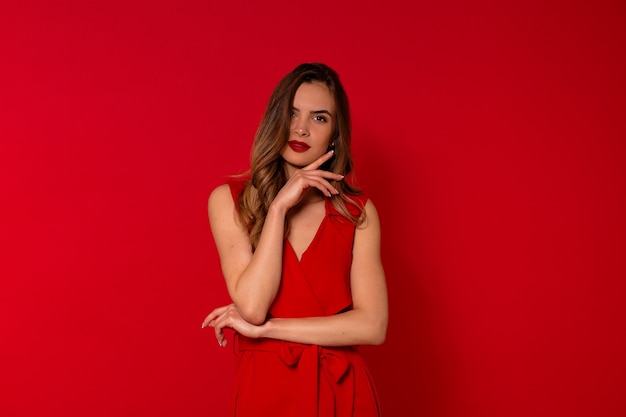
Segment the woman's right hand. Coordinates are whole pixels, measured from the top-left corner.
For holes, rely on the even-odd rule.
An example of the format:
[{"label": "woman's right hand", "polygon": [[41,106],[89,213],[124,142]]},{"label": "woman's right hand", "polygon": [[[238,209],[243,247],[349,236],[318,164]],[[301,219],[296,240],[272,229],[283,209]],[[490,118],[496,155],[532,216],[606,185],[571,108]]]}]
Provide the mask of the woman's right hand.
[{"label": "woman's right hand", "polygon": [[285,184],[281,189],[272,203],[272,205],[281,208],[286,211],[298,204],[309,189],[316,188],[328,197],[339,194],[338,190],[330,184],[329,180],[343,180],[344,176],[332,172],[318,169],[320,166],[332,158],[334,151],[331,150],[306,167],[294,171]]},{"label": "woman's right hand", "polygon": [[224,328],[230,328],[245,336],[252,338],[257,338],[261,336],[261,326],[254,325],[243,319],[234,304],[231,304],[214,309],[209,315],[208,314],[202,324],[202,328],[209,326],[214,328],[215,336],[220,346],[225,347],[227,343],[224,333]]}]

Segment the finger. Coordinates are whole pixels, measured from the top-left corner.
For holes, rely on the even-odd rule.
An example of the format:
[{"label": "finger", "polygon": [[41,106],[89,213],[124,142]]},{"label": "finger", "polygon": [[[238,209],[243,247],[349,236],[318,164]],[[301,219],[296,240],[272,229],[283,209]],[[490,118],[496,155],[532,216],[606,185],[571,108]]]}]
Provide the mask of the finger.
[{"label": "finger", "polygon": [[320,176],[310,176],[306,178],[308,187],[314,187],[321,191],[325,195],[328,197],[332,197],[332,195],[336,195],[340,192],[333,186],[324,178]]},{"label": "finger", "polygon": [[329,171],[316,169],[318,170],[312,170],[302,171],[305,175],[309,176],[313,175],[325,178],[334,180],[339,181],[344,180],[345,176],[340,174]]},{"label": "finger", "polygon": [[212,321],[216,319],[220,314],[221,313],[216,310],[215,310],[209,314],[204,320],[201,327],[204,328],[210,325]]},{"label": "finger", "polygon": [[224,313],[232,304],[230,305],[224,306],[214,309],[204,320],[202,324],[202,328],[209,326],[211,322]]},{"label": "finger", "polygon": [[321,156],[316,160],[302,169],[305,170],[315,170],[319,168],[322,164],[330,159],[331,159],[334,154],[334,150],[330,150],[330,151]]},{"label": "finger", "polygon": [[203,329],[209,325],[209,324],[213,319],[213,313],[212,313],[206,317],[203,321],[201,327]]},{"label": "finger", "polygon": [[219,345],[223,347],[226,346],[226,339],[224,335],[223,328],[221,327],[215,327],[215,335]]},{"label": "finger", "polygon": [[316,181],[313,186],[319,190],[327,197],[332,197],[332,195],[336,195],[340,192],[333,187],[327,182],[325,181]]},{"label": "finger", "polygon": [[215,336],[217,340],[219,345],[223,347],[226,346],[227,342],[223,329],[227,327],[232,328],[232,320],[229,319],[229,314],[227,313],[218,318],[213,324]]}]

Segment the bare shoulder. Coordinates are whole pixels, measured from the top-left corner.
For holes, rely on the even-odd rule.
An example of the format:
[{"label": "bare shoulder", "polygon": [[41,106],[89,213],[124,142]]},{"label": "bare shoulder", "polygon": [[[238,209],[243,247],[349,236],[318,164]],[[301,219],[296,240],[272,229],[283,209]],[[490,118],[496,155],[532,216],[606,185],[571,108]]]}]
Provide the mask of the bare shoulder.
[{"label": "bare shoulder", "polygon": [[231,248],[249,245],[249,241],[247,233],[241,224],[229,185],[223,184],[215,188],[211,193],[208,200],[208,213],[210,226],[215,240],[218,246],[218,250],[222,255],[227,249],[225,248]]},{"label": "bare shoulder", "polygon": [[232,197],[229,185],[227,184],[222,184],[213,189],[213,190],[210,194],[208,204],[209,202],[209,209],[210,211],[212,206],[217,207],[221,207],[230,203],[233,205]]},{"label": "bare shoulder", "polygon": [[357,227],[355,231],[353,254],[360,259],[362,254],[364,254],[368,257],[374,256],[378,257],[378,254],[380,247],[381,234],[380,229],[380,224],[377,210],[373,202],[368,199],[364,207],[365,219],[362,224]]},{"label": "bare shoulder", "polygon": [[220,224],[224,226],[227,224],[237,223],[236,219],[236,212],[234,203],[229,184],[223,184],[216,187],[211,193],[208,200],[208,213],[210,222],[214,227]]},{"label": "bare shoulder", "polygon": [[363,209],[365,216],[365,220],[356,230],[374,229],[378,229],[380,227],[380,223],[377,209],[371,199],[368,198],[365,204]]}]

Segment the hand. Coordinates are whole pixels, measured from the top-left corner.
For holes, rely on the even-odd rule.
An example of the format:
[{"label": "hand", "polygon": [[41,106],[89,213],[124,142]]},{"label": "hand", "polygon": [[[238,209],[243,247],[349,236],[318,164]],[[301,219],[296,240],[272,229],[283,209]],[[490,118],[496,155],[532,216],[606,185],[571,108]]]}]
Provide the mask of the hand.
[{"label": "hand", "polygon": [[298,204],[306,192],[311,188],[316,188],[328,197],[339,194],[338,190],[330,184],[328,180],[334,180],[338,181],[342,180],[345,176],[335,173],[317,169],[324,163],[332,158],[334,151],[330,150],[315,161],[304,168],[294,171],[286,183],[281,189],[274,200],[273,205],[275,204],[287,210]]},{"label": "hand", "polygon": [[209,326],[214,328],[216,338],[220,346],[225,347],[227,343],[227,341],[224,335],[224,328],[230,328],[245,336],[253,338],[257,338],[261,336],[261,326],[255,326],[246,321],[242,318],[234,304],[220,307],[213,310],[205,319],[202,324],[202,328]]}]

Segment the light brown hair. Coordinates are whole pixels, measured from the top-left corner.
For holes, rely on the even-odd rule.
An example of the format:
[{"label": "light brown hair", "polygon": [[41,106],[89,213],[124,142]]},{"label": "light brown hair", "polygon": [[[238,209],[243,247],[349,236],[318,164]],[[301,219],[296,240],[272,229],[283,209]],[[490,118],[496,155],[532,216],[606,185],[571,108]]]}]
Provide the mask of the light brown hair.
[{"label": "light brown hair", "polygon": [[[291,109],[296,91],[302,83],[318,82],[327,86],[335,102],[335,119],[334,132],[331,140],[334,144],[334,157],[322,169],[346,175],[354,169],[350,146],[351,140],[351,128],[348,98],[336,72],[325,64],[317,63],[306,63],[298,66],[280,81],[271,95],[262,120],[256,133],[252,148],[249,178],[237,199],[238,214],[242,223],[248,231],[253,251],[258,243],[270,205],[287,180],[286,172],[283,165],[284,161],[280,154],[290,136]],[[345,217],[356,225],[363,223],[363,215],[354,216],[348,209],[347,205],[358,206],[351,196],[361,195],[361,191],[345,179],[341,181],[331,181],[332,185],[339,191],[339,195],[332,198],[333,205]],[[288,235],[288,228],[286,223],[284,234]]]}]

